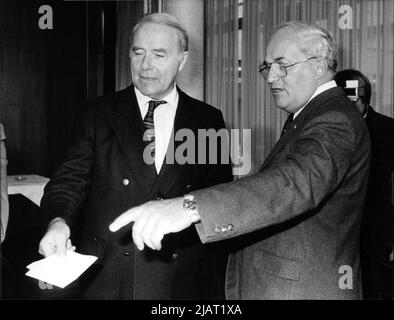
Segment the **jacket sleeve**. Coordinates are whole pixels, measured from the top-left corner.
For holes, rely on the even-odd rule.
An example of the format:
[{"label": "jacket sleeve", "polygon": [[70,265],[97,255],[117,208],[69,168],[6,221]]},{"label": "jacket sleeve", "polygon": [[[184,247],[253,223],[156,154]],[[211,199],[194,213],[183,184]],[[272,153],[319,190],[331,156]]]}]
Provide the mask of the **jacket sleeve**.
[{"label": "jacket sleeve", "polygon": [[94,128],[94,116],[93,109],[88,108],[77,122],[74,139],[70,149],[69,149],[65,160],[55,172],[47,184],[44,189],[44,194],[40,206],[42,220],[44,226],[54,218],[59,217],[63,218],[70,227],[74,219],[78,212],[80,207],[85,198],[90,181],[90,175],[93,162],[95,156],[94,139],[95,135]]},{"label": "jacket sleeve", "polygon": [[[355,124],[343,113],[331,111],[315,117],[305,124],[300,134],[292,143],[291,150],[284,160],[275,162],[268,168],[252,176],[229,183],[193,192],[196,198],[202,221],[196,227],[202,242],[211,242],[234,237],[286,221],[315,208],[340,185],[349,168],[355,149],[365,142],[366,129],[356,128]],[[231,225],[232,230],[228,232],[217,232],[218,227]],[[369,157],[368,151],[362,163],[356,165],[365,165]]]}]

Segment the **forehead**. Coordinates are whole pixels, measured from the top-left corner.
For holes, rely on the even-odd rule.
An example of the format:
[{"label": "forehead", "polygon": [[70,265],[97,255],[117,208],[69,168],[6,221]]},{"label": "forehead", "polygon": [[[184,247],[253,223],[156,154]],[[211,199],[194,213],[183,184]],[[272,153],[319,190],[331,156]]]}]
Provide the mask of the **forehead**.
[{"label": "forehead", "polygon": [[269,62],[277,61],[282,60],[292,61],[295,59],[305,58],[305,55],[298,46],[300,39],[296,32],[288,28],[282,28],[276,32],[270,40],[267,47],[265,60]]},{"label": "forehead", "polygon": [[165,48],[171,48],[177,45],[178,37],[177,31],[173,28],[168,26],[155,23],[146,23],[141,25],[134,35],[133,40],[133,45],[146,45],[150,47]]}]

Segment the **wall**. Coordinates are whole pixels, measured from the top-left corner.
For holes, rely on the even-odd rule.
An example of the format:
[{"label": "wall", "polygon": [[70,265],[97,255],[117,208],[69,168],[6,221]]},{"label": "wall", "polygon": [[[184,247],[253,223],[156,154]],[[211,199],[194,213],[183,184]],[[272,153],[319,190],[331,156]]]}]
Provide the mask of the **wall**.
[{"label": "wall", "polygon": [[[48,176],[54,164],[63,153],[63,146],[66,142],[70,133],[70,122],[77,108],[76,102],[86,97],[86,56],[80,53],[86,52],[86,35],[85,6],[78,4],[64,6],[60,1],[22,1],[2,0],[0,4],[1,56],[0,118],[5,127],[7,139],[7,146],[9,165],[9,174],[36,173]],[[54,16],[54,30],[41,30],[38,26],[39,17],[38,8],[44,4],[52,5]]]},{"label": "wall", "polygon": [[195,98],[202,100],[204,99],[204,17],[204,0],[164,0],[164,6],[163,11],[172,15],[178,19],[183,24],[187,30],[189,35],[189,60],[182,72],[178,75],[177,84],[187,93]]}]

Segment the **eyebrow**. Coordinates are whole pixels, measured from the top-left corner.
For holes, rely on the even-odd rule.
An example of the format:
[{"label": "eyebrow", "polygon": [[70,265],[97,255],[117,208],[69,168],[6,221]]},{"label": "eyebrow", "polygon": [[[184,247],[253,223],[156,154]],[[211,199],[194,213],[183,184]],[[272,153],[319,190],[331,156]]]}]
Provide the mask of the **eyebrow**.
[{"label": "eyebrow", "polygon": [[[152,49],[153,52],[160,53],[167,53],[168,51],[167,49],[163,48],[155,48],[157,49]],[[133,46],[132,49],[133,51],[140,50],[145,50],[144,48],[136,46]]]},{"label": "eyebrow", "polygon": [[[275,58],[273,63],[277,63],[284,62],[281,60],[288,60],[284,57],[277,57],[279,58]],[[264,60],[263,63],[267,64],[271,64],[272,63],[268,63],[268,61]]]},{"label": "eyebrow", "polygon": [[163,48],[156,48],[158,49],[154,49],[151,51],[162,53],[167,53],[167,50]]},{"label": "eyebrow", "polygon": [[283,62],[283,60],[288,60],[284,57],[280,57],[273,60],[276,62]]}]

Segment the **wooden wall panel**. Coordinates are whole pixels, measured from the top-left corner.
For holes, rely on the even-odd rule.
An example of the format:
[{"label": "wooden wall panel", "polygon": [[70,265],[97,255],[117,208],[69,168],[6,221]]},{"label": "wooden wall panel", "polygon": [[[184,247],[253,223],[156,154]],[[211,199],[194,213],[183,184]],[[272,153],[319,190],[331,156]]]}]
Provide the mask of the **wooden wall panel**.
[{"label": "wooden wall panel", "polygon": [[48,54],[48,42],[50,39],[50,30],[41,30],[38,26],[37,22],[39,17],[38,8],[42,1],[23,1],[23,7],[19,7],[20,16],[18,53],[19,57],[19,82],[20,86],[19,95],[19,99],[21,118],[22,122],[18,128],[22,134],[21,140],[22,146],[22,155],[25,161],[20,173],[28,173],[41,172],[46,163],[45,158],[44,145],[46,140],[45,123],[47,79],[47,70],[46,65]]},{"label": "wooden wall panel", "polygon": [[[18,52],[19,26],[19,11],[16,5],[11,1],[2,1],[0,3],[0,91],[0,121],[4,124],[7,137],[7,150],[8,158],[12,158],[16,159],[21,157],[16,156],[18,152],[22,147],[22,132],[16,128],[21,127],[21,114],[19,96],[20,83],[19,80],[19,56]],[[8,165],[11,172],[13,163]]]},{"label": "wooden wall panel", "polygon": [[[64,157],[72,129],[74,118],[80,107],[80,102],[87,97],[87,27],[86,2],[66,2],[59,0],[0,0],[1,56],[0,120],[5,124],[9,164],[8,168],[9,174],[37,173],[48,177]],[[38,26],[38,21],[41,16],[38,12],[39,7],[44,4],[53,7],[53,30],[41,30]]]},{"label": "wooden wall panel", "polygon": [[47,140],[48,144],[46,148],[48,162],[46,166],[47,176],[51,174],[64,158],[72,136],[75,118],[78,114],[83,103],[87,96],[87,23],[86,18],[87,6],[87,2],[67,2],[65,3],[58,3],[54,8],[54,27],[51,38],[49,42],[47,62],[46,63],[48,84],[47,82],[46,107],[46,124]]}]

